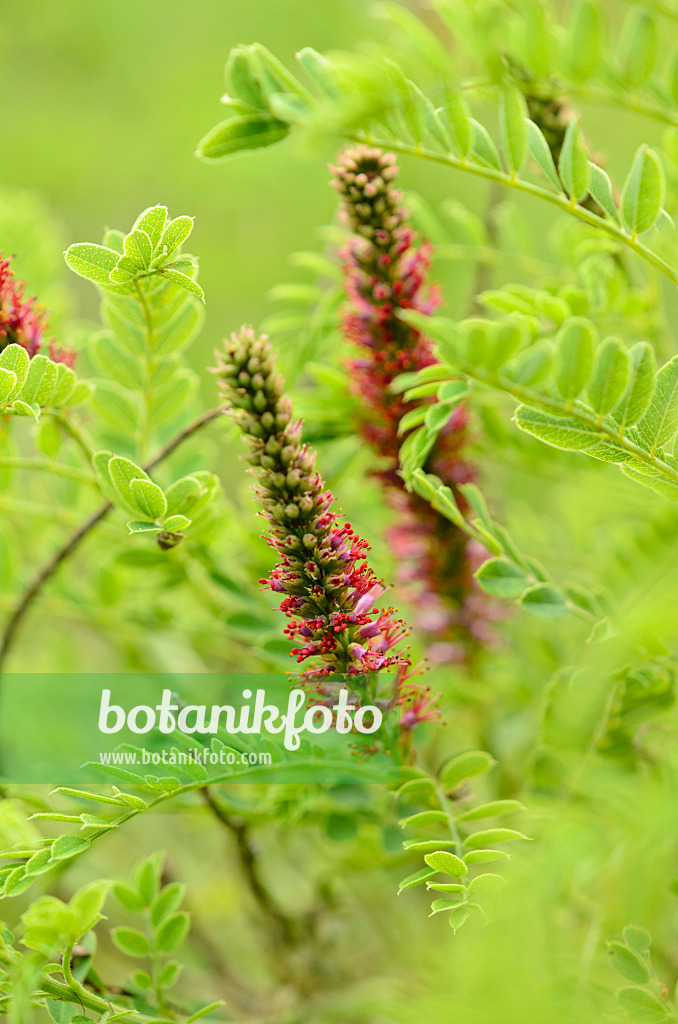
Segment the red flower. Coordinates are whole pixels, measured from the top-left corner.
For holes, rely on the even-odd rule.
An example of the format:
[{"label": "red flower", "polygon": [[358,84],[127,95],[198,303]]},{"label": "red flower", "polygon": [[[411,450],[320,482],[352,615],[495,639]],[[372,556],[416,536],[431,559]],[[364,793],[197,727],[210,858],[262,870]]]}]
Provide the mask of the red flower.
[{"label": "red flower", "polygon": [[[10,265],[10,259],[0,259],[0,351],[14,343],[23,347],[32,359],[40,351],[48,325],[46,314],[35,298],[24,299],[25,284],[17,279]],[[60,347],[52,339],[49,343],[49,357],[55,362],[62,362],[72,367],[76,358],[75,353],[64,347]]]},{"label": "red flower", "polygon": [[[359,355],[348,362],[352,386],[366,413],[361,426],[363,435],[380,457],[380,468],[375,474],[384,484],[388,502],[397,512],[397,521],[388,534],[399,565],[399,581],[409,587],[419,613],[415,624],[439,641],[445,641],[446,660],[464,661],[480,640],[482,632],[475,618],[485,619],[485,602],[473,579],[473,560],[466,535],[436,512],[422,499],[406,491],[399,473],[399,455],[403,438],[398,432],[401,419],[414,406],[390,388],[400,373],[417,371],[436,362],[429,339],[399,319],[398,311],[409,308],[431,315],[441,301],[438,287],[427,285],[432,247],[418,240],[408,221],[408,212],[401,204],[401,193],[391,185],[398,173],[394,155],[379,150],[358,145],[341,155],[332,183],[342,198],[342,214],[354,235],[342,253],[347,304],[343,318],[344,335],[359,349]],[[457,485],[475,480],[475,469],[463,455],[468,438],[466,407],[458,406],[450,415],[426,464],[428,469],[454,488],[460,507],[466,505]]]},{"label": "red flower", "polygon": [[386,588],[367,564],[368,545],[334,508],[334,498],[315,468],[315,453],[301,441],[301,422],[293,420],[289,401],[283,394],[283,380],[275,371],[269,343],[245,328],[225,342],[225,353],[218,353],[217,376],[231,416],[239,426],[250,449],[250,458],[258,483],[256,493],[269,528],[267,538],[280,561],[262,585],[283,596],[280,609],[289,621],[284,632],[295,644],[290,653],[299,663],[310,662],[300,679],[315,686],[322,695],[324,680],[341,677],[360,686],[361,678],[394,669],[388,704],[401,705],[401,686],[412,670],[407,648],[402,645],[409,632],[393,607],[379,607]]}]

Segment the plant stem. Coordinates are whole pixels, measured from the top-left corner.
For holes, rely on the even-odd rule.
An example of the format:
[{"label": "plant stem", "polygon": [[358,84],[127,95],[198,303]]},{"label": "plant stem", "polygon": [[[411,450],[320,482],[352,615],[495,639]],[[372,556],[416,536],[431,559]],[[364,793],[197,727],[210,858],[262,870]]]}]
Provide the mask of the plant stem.
[{"label": "plant stem", "polygon": [[295,944],[297,931],[295,922],[280,909],[264,885],[259,875],[257,855],[250,842],[248,827],[240,817],[231,816],[207,785],[200,791],[203,799],[214,815],[229,831],[235,839],[238,856],[242,871],[251,893],[260,909],[275,927],[282,944],[290,946]]},{"label": "plant stem", "polygon": [[[107,515],[114,508],[110,502],[106,502],[91,514],[74,532],[57,552],[39,569],[18,600],[4,628],[0,642],[0,675],[3,670],[20,625],[40,592],[62,563],[67,560],[80,545],[84,539]],[[222,413],[221,407],[216,407],[204,413],[185,427],[161,449],[155,455],[143,468],[148,472],[165,459],[188,438]]]},{"label": "plant stem", "polygon": [[63,953],[62,962],[63,973],[66,983],[83,1005],[83,998],[88,996],[87,992],[76,978],[73,976],[71,968],[71,960],[73,953],[74,943],[70,942],[67,946]]},{"label": "plant stem", "polygon": [[491,167],[484,166],[446,154],[435,152],[419,145],[410,145],[397,140],[380,140],[366,133],[345,133],[351,141],[359,142],[411,156],[418,157],[478,176],[543,200],[576,218],[604,232],[634,252],[676,284],[678,284],[678,271],[658,255],[614,223],[600,217],[568,199],[565,195],[555,193]]},{"label": "plant stem", "polygon": [[89,466],[93,453],[93,448],[79,428],[70,417],[59,411],[55,411],[47,414],[51,415],[65,433],[71,437],[81,449]]}]

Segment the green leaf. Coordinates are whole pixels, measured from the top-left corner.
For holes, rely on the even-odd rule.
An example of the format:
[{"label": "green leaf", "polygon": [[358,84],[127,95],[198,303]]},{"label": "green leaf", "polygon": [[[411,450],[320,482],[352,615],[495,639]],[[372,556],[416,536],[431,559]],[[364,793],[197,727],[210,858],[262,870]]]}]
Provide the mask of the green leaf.
[{"label": "green leaf", "polygon": [[527,153],[527,108],[522,94],[516,87],[505,87],[502,92],[500,110],[500,135],[503,154],[510,172],[514,175],[519,171],[523,164]]},{"label": "green leaf", "polygon": [[500,816],[514,813],[525,810],[523,806],[519,801],[512,799],[499,799],[469,809],[458,815],[458,821],[468,821]]},{"label": "green leaf", "polygon": [[168,517],[163,520],[163,527],[165,531],[172,532],[176,532],[184,530],[191,524],[192,520],[185,516],[181,515],[174,515]]},{"label": "green leaf", "polygon": [[89,399],[95,391],[94,385],[88,381],[76,380],[75,386],[69,395],[67,399],[59,398],[59,407],[67,407],[71,408]]},{"label": "green leaf", "polygon": [[133,480],[146,480],[150,482],[150,479],[143,470],[130,460],[120,456],[113,456],[108,463],[108,471],[112,485],[116,492],[120,501],[133,512],[137,511],[137,506],[131,486]]},{"label": "green leaf", "polygon": [[290,131],[288,124],[266,113],[241,114],[222,122],[205,135],[198,145],[197,155],[206,160],[221,160],[242,151],[270,146],[284,139]]},{"label": "green leaf", "polygon": [[434,824],[447,824],[447,815],[442,810],[425,810],[410,816],[400,821],[401,827],[415,826],[419,827]]},{"label": "green leaf", "polygon": [[185,886],[180,883],[172,883],[163,889],[154,901],[152,905],[151,914],[151,921],[154,926],[158,926],[170,914],[179,906],[183,899],[185,894]]},{"label": "green leaf", "polygon": [[618,404],[626,390],[628,384],[631,364],[628,351],[617,337],[608,337],[601,343],[595,354],[592,376],[587,387],[587,395],[592,408],[601,416],[607,414]]},{"label": "green leaf", "polygon": [[141,896],[136,889],[124,882],[116,882],[113,886],[113,892],[115,897],[122,906],[134,913],[138,913],[144,910],[144,902]]},{"label": "green leaf", "polygon": [[588,195],[590,175],[588,155],[582,138],[580,126],[576,120],[572,119],[568,122],[559,159],[558,167],[560,178],[569,197],[576,202],[580,202]]},{"label": "green leaf", "polygon": [[17,377],[15,373],[10,370],[0,367],[0,403],[5,404],[16,391]]},{"label": "green leaf", "polygon": [[23,864],[13,870],[5,879],[3,894],[6,896],[15,896],[19,895],[31,886],[34,882],[34,878],[26,875]]},{"label": "green leaf", "polygon": [[175,961],[168,961],[162,968],[160,972],[159,979],[162,988],[167,989],[173,987],[176,983],[183,966]]},{"label": "green leaf", "polygon": [[54,866],[51,857],[51,851],[48,847],[41,850],[28,860],[24,867],[24,870],[27,877],[34,877],[49,870]]},{"label": "green leaf", "polygon": [[551,74],[553,57],[552,53],[553,43],[549,29],[549,13],[544,5],[536,3],[528,5],[522,13],[525,24],[525,50],[529,65],[536,72],[539,77],[546,78]]},{"label": "green leaf", "polygon": [[473,131],[469,115],[468,107],[462,94],[456,93],[448,93],[443,111],[446,116],[445,121],[454,148],[460,157],[465,158],[471,150],[473,139]]},{"label": "green leaf", "polygon": [[615,200],[611,183],[609,177],[605,171],[593,163],[589,163],[589,190],[591,195],[611,220],[617,224],[621,222],[619,210]]},{"label": "green leaf", "polygon": [[465,859],[468,864],[486,863],[495,862],[499,860],[511,860],[510,855],[501,850],[474,850],[465,853]]},{"label": "green leaf", "polygon": [[621,200],[621,211],[624,225],[634,236],[650,229],[656,223],[664,202],[665,187],[663,167],[655,152],[643,144],[636,152],[631,168],[624,184]]},{"label": "green leaf", "polygon": [[590,77],[596,69],[601,53],[603,38],[603,18],[598,4],[593,0],[580,0],[575,9],[568,38],[567,51],[568,62],[576,79],[584,81]]},{"label": "green leaf", "polygon": [[21,391],[21,399],[29,404],[45,405],[55,386],[58,374],[56,364],[46,356],[38,354],[31,361],[26,380]]},{"label": "green leaf", "polygon": [[224,1005],[224,1000],[217,1000],[202,1007],[187,1018],[186,1024],[194,1024],[194,1022],[208,1015],[208,1014]]},{"label": "green leaf", "polygon": [[129,956],[137,958],[145,957],[150,955],[151,949],[149,940],[142,932],[137,929],[122,927],[117,927],[111,933],[111,937],[115,945],[124,953]]},{"label": "green leaf", "polygon": [[649,488],[672,501],[678,502],[678,484],[664,475],[659,468],[651,466],[645,466],[641,463],[636,463],[632,466],[628,464],[622,465],[622,472],[631,479]]},{"label": "green leaf", "polygon": [[156,898],[159,890],[163,861],[162,855],[156,853],[141,861],[134,870],[134,881],[144,902],[145,906],[150,906]]},{"label": "green leaf", "polygon": [[560,194],[562,190],[561,182],[558,176],[550,149],[546,140],[538,126],[532,121],[528,119],[526,126],[529,151],[535,162],[544,175]]},{"label": "green leaf", "polygon": [[484,873],[477,876],[470,881],[468,888],[469,897],[480,893],[493,892],[498,890],[506,884],[506,880],[497,874],[489,873]]},{"label": "green leaf", "polygon": [[623,396],[613,411],[614,417],[623,430],[639,421],[647,409],[655,390],[656,364],[654,349],[648,342],[637,342],[628,352],[630,363],[629,381]]},{"label": "green leaf", "polygon": [[408,876],[399,883],[398,895],[405,890],[422,884],[428,880],[434,878],[437,873],[435,870],[424,868]]},{"label": "green leaf", "polygon": [[470,849],[474,849],[522,839],[527,839],[528,837],[515,830],[504,828],[494,828],[475,832],[468,836],[465,841],[465,845]]},{"label": "green leaf", "polygon": [[61,836],[54,841],[51,848],[51,856],[53,861],[59,861],[68,859],[81,853],[90,847],[90,841],[79,836],[67,834]]},{"label": "green leaf", "polygon": [[167,501],[167,511],[168,515],[180,514],[185,515],[191,512],[204,492],[200,481],[195,477],[189,475],[178,480],[169,487],[165,493]]},{"label": "green leaf", "polygon": [[476,162],[499,171],[503,170],[497,149],[489,134],[483,125],[471,117],[469,120],[473,134],[472,156]]},{"label": "green leaf", "polygon": [[162,236],[162,246],[170,253],[182,244],[191,234],[194,224],[194,218],[185,215],[174,219],[167,226]]},{"label": "green leaf", "polygon": [[5,348],[0,354],[0,367],[14,374],[15,378],[14,388],[10,393],[7,400],[12,401],[21,391],[28,375],[30,364],[30,359],[26,350],[21,346],[13,342]]},{"label": "green leaf", "polygon": [[330,60],[310,47],[305,47],[296,54],[296,59],[311,80],[323,95],[331,99],[339,98],[341,94],[338,88],[336,80],[335,66]]},{"label": "green leaf", "polygon": [[471,911],[470,907],[466,905],[462,905],[454,908],[451,912],[448,919],[448,923],[455,933],[462,927],[470,915]]},{"label": "green leaf", "polygon": [[69,905],[76,920],[76,927],[80,936],[89,931],[101,918],[101,912],[109,890],[109,883],[105,880],[96,880],[79,889],[70,900]]},{"label": "green leaf", "polygon": [[13,410],[16,415],[25,416],[31,416],[37,421],[39,417],[40,411],[39,407],[36,405],[30,405],[26,402],[16,399],[13,401]]},{"label": "green leaf", "polygon": [[601,435],[595,426],[571,417],[558,416],[530,407],[521,405],[517,408],[514,419],[519,428],[551,446],[562,449],[583,451],[601,442]]},{"label": "green leaf", "polygon": [[555,382],[559,392],[568,402],[572,402],[581,392],[586,385],[592,372],[594,347],[596,339],[596,330],[589,320],[579,317],[575,317],[565,322],[561,327],[556,338],[556,355]]},{"label": "green leaf", "polygon": [[189,403],[198,388],[198,379],[195,373],[185,367],[175,372],[162,388],[158,389],[152,396],[150,412],[150,422],[156,427],[173,419]]},{"label": "green leaf", "polygon": [[641,1024],[657,1024],[666,1020],[669,1015],[669,1011],[665,1006],[656,996],[646,989],[637,987],[628,987],[623,989],[618,993],[617,998],[620,1004],[633,1020],[637,1021]]},{"label": "green leaf", "polygon": [[626,79],[633,88],[638,89],[649,79],[656,65],[659,54],[659,40],[656,22],[647,10],[631,8],[624,24],[619,48]]},{"label": "green leaf", "polygon": [[450,893],[464,893],[467,891],[467,887],[461,883],[443,883],[427,882],[427,890],[432,891]]},{"label": "green leaf", "polygon": [[111,249],[91,243],[77,243],[70,246],[65,255],[65,261],[69,268],[77,274],[97,284],[108,285],[110,273],[118,262],[119,254]]},{"label": "green leaf", "polygon": [[143,385],[143,363],[120,346],[119,342],[107,332],[103,332],[91,340],[91,353],[98,370],[106,377],[127,388],[141,389]]},{"label": "green leaf", "polygon": [[136,400],[119,384],[113,381],[98,381],[92,400],[93,406],[107,424],[115,428],[120,435],[134,435],[136,431],[139,417],[139,407]]},{"label": "green leaf", "polygon": [[157,328],[153,349],[155,356],[164,356],[175,353],[186,347],[197,335],[204,321],[204,307],[189,299],[182,306],[177,314]]},{"label": "green leaf", "polygon": [[155,250],[162,237],[168,214],[167,207],[160,205],[148,208],[140,214],[135,223],[133,230],[136,229],[143,231],[148,235],[153,249]]},{"label": "green leaf", "polygon": [[230,51],[225,70],[225,78],[227,86],[231,88],[236,96],[248,106],[258,110],[265,110],[267,104],[260,80],[261,72],[260,63],[251,47],[245,46],[237,46]]},{"label": "green leaf", "polygon": [[568,615],[569,611],[566,601],[554,588],[547,584],[541,583],[531,588],[523,594],[520,602],[527,612],[539,618],[552,619],[562,618]]},{"label": "green leaf", "polygon": [[133,520],[126,523],[126,525],[130,534],[134,534],[152,532],[157,533],[160,529],[157,523],[153,521],[145,521]]},{"label": "green leaf", "polygon": [[138,509],[152,520],[162,519],[167,511],[167,501],[161,487],[144,477],[132,479],[129,486],[132,499]]},{"label": "green leaf", "polygon": [[678,428],[678,356],[675,356],[660,369],[656,376],[654,393],[651,403],[637,426],[638,435],[644,447],[653,454],[658,449],[662,449],[670,443]]},{"label": "green leaf", "polygon": [[428,916],[433,916],[438,913],[445,912],[459,907],[459,899],[447,899],[441,898],[433,901],[431,905],[431,914]]},{"label": "green leaf", "polygon": [[431,840],[408,840],[403,843],[403,849],[407,851],[415,851],[423,854],[433,852],[443,847],[455,846],[457,844],[452,840],[429,839]]},{"label": "green leaf", "polygon": [[629,925],[623,929],[623,936],[627,945],[642,955],[647,954],[651,947],[652,939],[650,932],[644,927],[633,925]]},{"label": "green leaf", "polygon": [[153,248],[151,240],[146,232],[138,228],[131,231],[125,238],[123,243],[125,256],[135,264],[139,268],[145,270],[149,268],[153,254]]},{"label": "green leaf", "polygon": [[175,949],[183,942],[189,927],[189,916],[185,913],[176,913],[166,918],[156,931],[156,942],[159,951],[164,953],[171,952]]},{"label": "green leaf", "polygon": [[71,368],[62,363],[57,365],[57,381],[50,397],[50,406],[60,408],[69,405],[74,397],[75,390],[77,386],[77,381],[75,373]]},{"label": "green leaf", "polygon": [[512,316],[496,326],[494,331],[489,334],[483,359],[483,364],[489,371],[495,371],[504,365],[527,342],[527,333],[523,323],[518,316]]},{"label": "green leaf", "polygon": [[168,268],[162,268],[159,272],[167,279],[178,285],[187,291],[195,295],[204,303],[205,299],[203,290],[199,284],[192,278],[180,271]]},{"label": "green leaf", "polygon": [[650,977],[647,965],[640,955],[623,943],[617,942],[609,942],[609,949],[612,959],[612,965],[617,972],[628,981],[641,985],[647,983]]},{"label": "green leaf", "polygon": [[494,596],[510,598],[517,598],[522,594],[529,584],[524,571],[514,563],[503,557],[487,559],[474,575],[482,590]]},{"label": "green leaf", "polygon": [[457,756],[446,763],[440,771],[440,779],[446,790],[453,790],[466,779],[482,774],[491,769],[496,763],[490,754],[484,751],[473,751]]},{"label": "green leaf", "polygon": [[447,851],[435,851],[424,856],[425,863],[437,872],[451,875],[455,877],[461,877],[467,873],[468,869],[463,860],[454,854]]}]

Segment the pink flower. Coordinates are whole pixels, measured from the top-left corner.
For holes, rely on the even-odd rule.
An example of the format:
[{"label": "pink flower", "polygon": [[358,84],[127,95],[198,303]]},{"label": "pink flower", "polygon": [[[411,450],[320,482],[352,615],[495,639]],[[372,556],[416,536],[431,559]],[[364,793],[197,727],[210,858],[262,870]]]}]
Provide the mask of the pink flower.
[{"label": "pink flower", "polygon": [[[408,222],[408,212],[402,205],[402,194],[391,185],[398,173],[394,155],[361,145],[342,153],[332,181],[342,200],[342,215],[353,234],[342,254],[347,305],[343,317],[344,335],[359,351],[348,363],[352,386],[365,412],[361,432],[380,458],[380,468],[375,474],[384,486],[388,502],[398,515],[388,537],[399,564],[398,581],[406,585],[419,612],[416,626],[437,640],[450,641],[470,655],[481,640],[474,616],[484,617],[484,601],[472,577],[477,558],[472,557],[466,535],[436,512],[424,500],[406,491],[399,473],[399,453],[404,438],[398,434],[400,422],[413,405],[391,390],[392,381],[401,373],[417,371],[436,362],[430,340],[398,318],[399,310],[412,309],[431,315],[442,300],[438,287],[428,285],[432,247],[418,239]],[[462,404],[454,409],[441,432],[425,467],[455,489],[455,495],[462,510],[466,505],[458,486],[475,480],[476,472],[463,453],[468,440],[468,411]]]},{"label": "pink flower", "polygon": [[250,459],[258,484],[256,491],[268,528],[267,539],[279,560],[269,577],[259,582],[283,597],[280,609],[289,621],[283,632],[295,645],[290,652],[299,664],[310,662],[300,678],[323,695],[325,681],[350,678],[358,686],[374,673],[392,673],[387,704],[401,706],[401,687],[412,671],[408,649],[402,645],[410,633],[393,607],[378,607],[386,588],[367,564],[369,546],[334,507],[334,499],[315,467],[315,453],[301,441],[301,423],[293,420],[289,401],[283,394],[283,379],[275,372],[271,349],[265,337],[257,338],[251,329],[243,329],[225,342],[225,351],[217,353],[217,373],[229,413],[239,426],[250,449]]},{"label": "pink flower", "polygon": [[[10,258],[0,259],[0,352],[12,343],[22,345],[32,359],[41,348],[48,325],[45,311],[38,305],[36,298],[24,299],[25,284],[17,280],[11,267]],[[62,362],[72,367],[75,361],[75,353],[50,341],[49,346],[49,357],[55,362]]]}]

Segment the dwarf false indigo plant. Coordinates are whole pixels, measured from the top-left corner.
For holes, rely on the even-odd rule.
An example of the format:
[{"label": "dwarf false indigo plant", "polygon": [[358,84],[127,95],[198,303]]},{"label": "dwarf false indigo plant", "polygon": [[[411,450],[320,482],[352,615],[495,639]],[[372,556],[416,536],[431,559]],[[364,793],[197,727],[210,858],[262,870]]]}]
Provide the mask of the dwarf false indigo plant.
[{"label": "dwarf false indigo plant", "polygon": [[[675,6],[667,0],[631,6],[621,30],[598,1],[454,4],[433,0],[421,20],[403,4],[380,4],[379,43],[354,54],[299,53],[303,82],[261,45],[235,47],[228,64],[227,119],[202,142],[206,160],[303,136],[307,157],[317,138],[320,168],[330,147],[365,146],[381,173],[356,181],[345,275],[357,354],[349,370],[362,405],[360,425],[336,360],[339,290],[326,253],[305,258],[316,279],[294,293],[321,309],[298,308],[292,320],[296,377],[312,396],[305,422],[348,510],[354,500],[375,540],[382,521],[359,474],[377,464],[390,497],[419,502],[441,520],[490,554],[475,575],[482,590],[518,607],[497,629],[503,640],[473,664],[473,686],[449,659],[430,666],[446,729],[431,721],[423,687],[398,707],[410,754],[395,799],[406,843],[396,842],[394,796],[381,786],[265,785],[274,776],[258,766],[227,777],[195,762],[159,775],[119,764],[99,764],[100,786],[58,786],[54,793],[0,784],[0,1009],[12,1024],[41,1020],[302,1020],[446,1024],[452,1015],[474,1022],[675,1020],[676,716],[677,377],[673,317],[678,268],[673,222],[677,208]],[[200,359],[185,360],[203,311],[195,259],[178,251],[191,223],[152,206],[126,231],[69,249],[68,263],[98,288],[103,321],[77,328],[77,371],[30,348],[45,324],[6,275],[2,314],[16,317],[0,351],[0,554],[5,645],[19,665],[102,666],[102,652],[121,667],[261,671],[290,665],[289,648],[319,700],[337,676],[362,700],[373,681],[388,704],[431,640],[416,629],[406,643],[397,613],[383,610],[378,560],[334,509],[262,340],[241,331],[220,354],[224,399],[247,441],[276,570],[248,515],[237,516],[215,477],[232,478],[225,418],[198,398]],[[402,243],[410,224],[393,195],[391,152],[408,156],[412,224],[436,246],[436,270],[449,300],[443,318],[431,307],[426,250],[413,238],[373,273],[374,243],[360,231],[381,215]],[[617,190],[593,153],[608,150],[612,181],[624,163],[616,136],[639,143],[631,171]],[[433,463],[463,402],[475,427],[459,431],[451,465]],[[307,367],[299,338],[319,325],[335,332]],[[485,223],[459,200],[458,181],[466,180],[474,209],[488,209],[483,181],[496,187]],[[122,882],[120,862],[163,842],[168,857],[146,857]],[[467,460],[468,435],[483,488],[452,473]],[[283,641],[265,593],[282,599],[288,631]],[[421,162],[434,166],[444,203],[432,202]],[[590,110],[598,102],[614,102],[613,133]],[[331,384],[334,417],[318,423]],[[645,130],[647,118],[668,128],[664,138]],[[219,445],[196,434],[213,421]],[[521,797],[539,812],[526,827]]]},{"label": "dwarf false indigo plant", "polygon": [[[389,539],[398,564],[398,581],[413,588],[417,614],[416,625],[438,641],[428,654],[441,660],[467,660],[475,647],[489,639],[487,603],[472,577],[484,557],[483,548],[438,514],[416,494],[407,492],[399,473],[400,453],[408,427],[423,415],[392,386],[397,377],[433,366],[436,360],[426,334],[404,322],[398,314],[411,309],[430,316],[442,300],[438,286],[428,286],[431,245],[416,238],[394,181],[398,173],[394,155],[361,145],[342,153],[332,181],[341,198],[343,216],[352,235],[342,254],[348,304],[343,315],[343,329],[348,340],[359,348],[359,355],[347,364],[352,386],[364,409],[363,434],[378,456],[381,468],[376,472],[398,517],[389,531]],[[455,490],[460,502],[465,503],[458,485],[472,482],[477,475],[464,450],[468,443],[468,409],[462,402],[453,407],[443,400],[427,412],[441,422],[436,444],[427,455],[426,464]]]},{"label": "dwarf false indigo plant", "polygon": [[[316,455],[302,440],[302,422],[293,419],[291,401],[285,396],[283,378],[276,372],[270,344],[265,337],[257,337],[251,328],[244,328],[225,342],[225,351],[218,351],[216,372],[225,402],[250,449],[249,459],[258,483],[256,494],[269,528],[268,541],[281,560],[269,577],[259,582],[283,597],[280,609],[290,621],[284,632],[295,645],[290,652],[300,664],[310,660],[300,678],[323,695],[333,692],[326,682],[338,680],[357,692],[369,692],[377,679],[374,696],[387,706],[402,706],[402,722],[407,731],[433,714],[422,689],[409,682],[413,672],[409,651],[402,645],[409,632],[393,607],[378,607],[386,588],[366,562],[369,546],[337,512],[334,497],[315,467]],[[383,675],[390,676],[390,682],[384,686]]]}]

